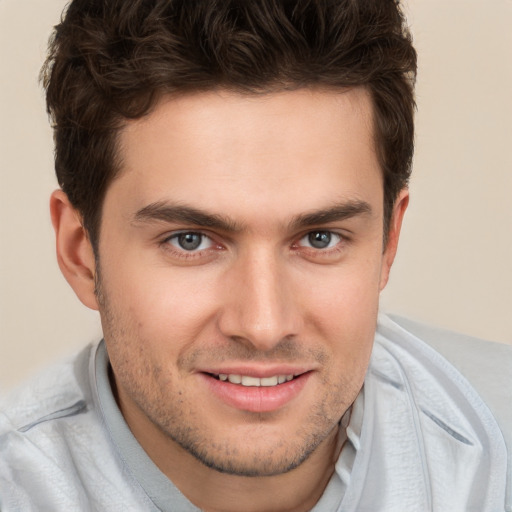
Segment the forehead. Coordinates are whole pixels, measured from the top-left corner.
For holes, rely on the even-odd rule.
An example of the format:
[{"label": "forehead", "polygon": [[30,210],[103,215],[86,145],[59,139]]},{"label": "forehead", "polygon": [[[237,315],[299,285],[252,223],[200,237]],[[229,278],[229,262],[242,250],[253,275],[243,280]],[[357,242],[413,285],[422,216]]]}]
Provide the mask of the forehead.
[{"label": "forehead", "polygon": [[216,91],[166,98],[159,103],[152,113],[142,119],[129,122],[120,134],[121,173],[110,187],[136,203],[133,207],[139,209],[152,202],[169,200],[207,204],[215,210],[225,211],[245,197],[256,209],[284,207],[291,203],[310,203],[311,209],[325,206],[314,202],[335,202],[338,195],[354,199],[368,200],[360,196],[376,186],[382,187],[380,172],[374,145],[371,97],[363,87],[342,91],[331,91],[306,89],[258,95],[247,95],[224,91]]}]

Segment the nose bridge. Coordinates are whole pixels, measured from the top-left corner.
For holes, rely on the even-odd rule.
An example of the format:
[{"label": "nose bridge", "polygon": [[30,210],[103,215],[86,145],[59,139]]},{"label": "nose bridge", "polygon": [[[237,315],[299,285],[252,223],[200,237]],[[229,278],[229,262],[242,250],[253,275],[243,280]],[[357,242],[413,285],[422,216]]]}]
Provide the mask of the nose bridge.
[{"label": "nose bridge", "polygon": [[221,315],[220,327],[224,334],[233,338],[242,338],[259,350],[269,350],[286,337],[296,335],[299,328],[300,318],[290,293],[291,289],[290,277],[287,271],[285,263],[280,256],[272,248],[262,246],[255,250],[241,257],[230,271],[230,297],[226,302]]}]

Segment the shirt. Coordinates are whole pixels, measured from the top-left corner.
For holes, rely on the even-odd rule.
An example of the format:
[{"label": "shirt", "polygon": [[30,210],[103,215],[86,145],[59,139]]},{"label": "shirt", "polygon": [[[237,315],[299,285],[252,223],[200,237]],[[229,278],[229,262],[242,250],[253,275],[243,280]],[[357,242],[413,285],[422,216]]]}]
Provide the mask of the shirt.
[{"label": "shirt", "polygon": [[[454,512],[498,512],[512,510],[510,503],[506,503],[507,448],[499,425],[487,406],[463,375],[436,351],[386,316],[380,315],[371,358],[363,388],[352,406],[348,425],[342,422],[343,434],[347,437],[330,482],[313,512],[445,511]],[[159,470],[132,435],[117,406],[108,381],[108,358],[105,343],[88,347],[72,360],[54,367],[7,398],[0,409],[0,509],[5,512],[90,510],[95,511],[198,511]]]}]

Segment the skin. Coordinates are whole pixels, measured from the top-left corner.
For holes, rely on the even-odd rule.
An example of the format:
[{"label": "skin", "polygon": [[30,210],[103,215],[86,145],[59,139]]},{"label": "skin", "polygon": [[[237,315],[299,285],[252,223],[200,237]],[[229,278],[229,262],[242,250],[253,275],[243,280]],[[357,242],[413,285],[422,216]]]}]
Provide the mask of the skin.
[{"label": "skin", "polygon": [[[164,99],[146,118],[129,122],[119,135],[123,170],[107,190],[100,229],[98,263],[79,218],[62,191],[55,192],[50,201],[60,267],[82,302],[100,312],[113,373],[113,385],[119,406],[136,438],[158,466],[192,502],[204,510],[307,511],[318,501],[333,471],[340,448],[338,423],[361,389],[373,343],[380,291],[385,287],[396,250],[402,218],[408,202],[406,189],[397,197],[385,248],[383,244],[383,183],[373,141],[371,100],[363,88],[345,91],[305,90],[249,96],[220,91]],[[256,375],[292,370],[301,374],[299,387],[274,409],[274,390],[262,401],[246,399],[243,406],[231,404],[216,392],[209,372],[235,369]],[[183,231],[200,244],[197,250],[183,249]],[[318,237],[326,246],[313,246]]]}]

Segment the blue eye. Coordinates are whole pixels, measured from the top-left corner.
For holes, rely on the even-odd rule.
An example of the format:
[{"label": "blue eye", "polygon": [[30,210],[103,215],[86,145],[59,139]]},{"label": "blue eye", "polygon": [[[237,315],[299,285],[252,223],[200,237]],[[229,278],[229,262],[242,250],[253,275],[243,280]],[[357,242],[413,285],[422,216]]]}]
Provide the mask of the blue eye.
[{"label": "blue eye", "polygon": [[190,252],[194,251],[198,251],[210,248],[212,246],[212,242],[209,237],[201,233],[193,232],[182,232],[174,235],[169,238],[168,242],[176,248],[182,250]]},{"label": "blue eye", "polygon": [[341,236],[337,234],[330,231],[325,231],[320,230],[316,231],[313,231],[304,236],[300,241],[299,244],[303,246],[308,246],[318,250],[324,249],[328,249],[336,246],[341,240]]}]

